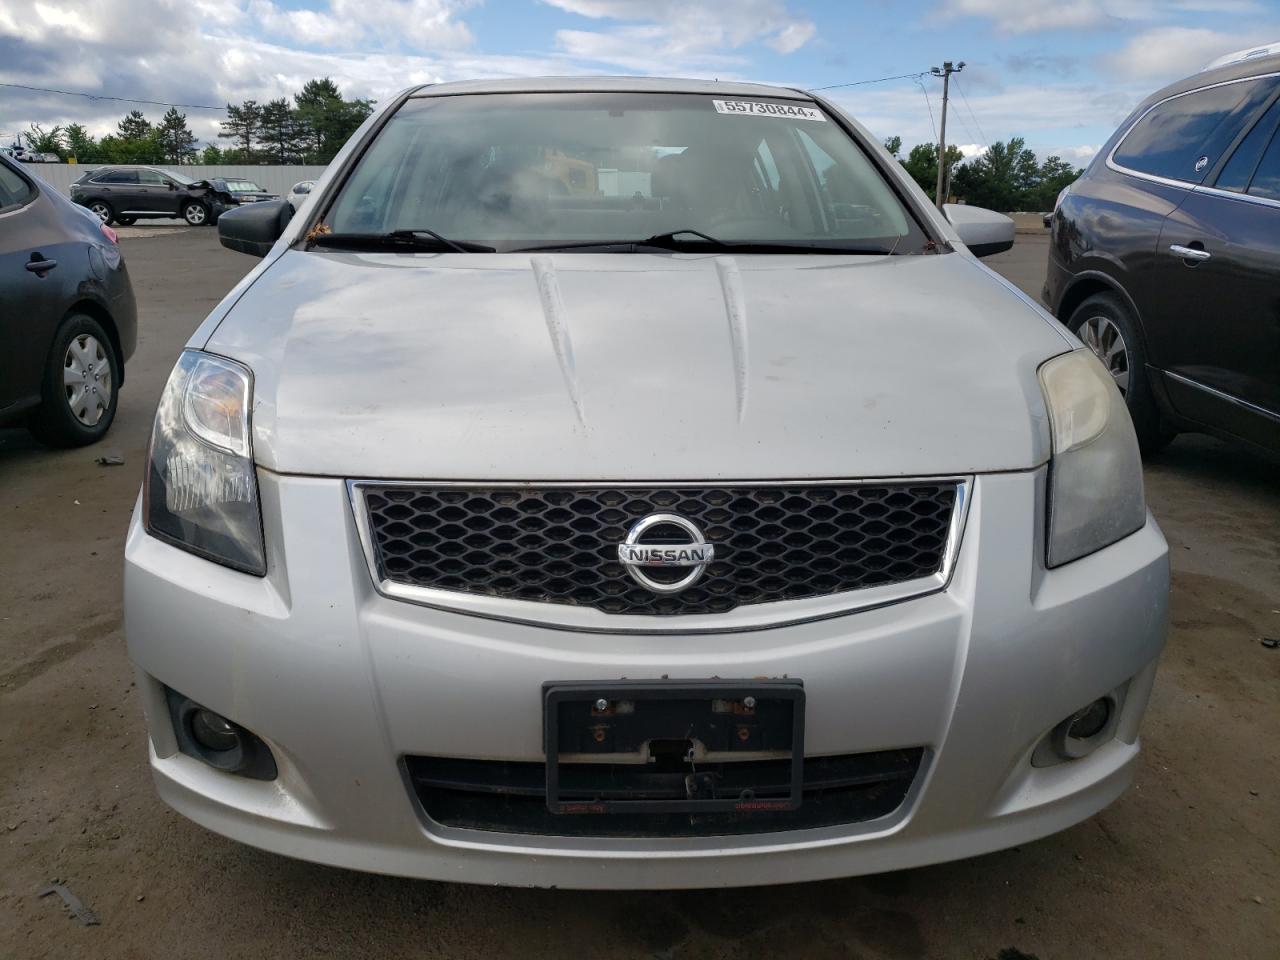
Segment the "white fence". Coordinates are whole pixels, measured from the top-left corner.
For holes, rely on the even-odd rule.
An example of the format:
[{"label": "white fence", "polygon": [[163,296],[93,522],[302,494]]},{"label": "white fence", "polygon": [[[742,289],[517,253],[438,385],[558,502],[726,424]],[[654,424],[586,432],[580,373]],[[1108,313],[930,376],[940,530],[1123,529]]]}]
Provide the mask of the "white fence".
[{"label": "white fence", "polygon": [[[240,178],[253,181],[269,192],[281,195],[286,194],[295,183],[304,180],[316,180],[327,167],[306,165],[181,165],[170,169],[194,180],[214,178]],[[51,185],[67,193],[71,184],[87,171],[96,168],[102,164],[57,164],[41,163],[22,165],[28,170]],[[156,165],[158,169],[168,169],[163,165]]]}]

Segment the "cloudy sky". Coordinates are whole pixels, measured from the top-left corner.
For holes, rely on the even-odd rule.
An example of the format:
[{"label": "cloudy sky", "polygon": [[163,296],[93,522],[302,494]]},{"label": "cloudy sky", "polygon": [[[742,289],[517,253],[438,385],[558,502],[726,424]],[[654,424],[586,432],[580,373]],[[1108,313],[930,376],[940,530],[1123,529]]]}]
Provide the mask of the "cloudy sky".
[{"label": "cloudy sky", "polygon": [[[654,74],[750,79],[811,88],[917,72],[948,59],[966,61],[949,116],[949,139],[975,151],[988,141],[1021,134],[1042,156],[1053,152],[1083,164],[1134,104],[1149,92],[1229,51],[1280,39],[1280,0],[0,0],[0,82],[111,96],[205,105],[289,95],[310,77],[331,75],[348,94],[381,99],[410,84],[474,77],[562,74]],[[901,135],[907,145],[931,140],[941,92],[939,80],[923,77],[852,86],[832,92],[879,136]],[[79,121],[98,134],[110,131],[131,104],[0,87],[0,144],[34,121],[47,127]],[[216,141],[218,110],[185,110],[201,141]],[[137,105],[155,120],[165,108]]]}]

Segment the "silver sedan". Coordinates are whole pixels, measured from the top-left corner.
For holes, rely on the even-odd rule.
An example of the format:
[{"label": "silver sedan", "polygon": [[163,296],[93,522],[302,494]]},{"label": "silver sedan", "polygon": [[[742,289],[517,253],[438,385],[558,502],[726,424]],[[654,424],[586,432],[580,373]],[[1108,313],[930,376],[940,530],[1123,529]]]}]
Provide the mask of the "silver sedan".
[{"label": "silver sedan", "polygon": [[1128,785],[1167,624],[1167,544],[1146,509],[1135,432],[1110,376],[1070,333],[977,260],[1014,242],[1008,219],[964,206],[940,213],[862,127],[825,98],[794,89],[701,81],[556,79],[431,85],[391,98],[342,152],[296,216],[286,200],[253,204],[220,218],[222,243],[266,258],[207,318],[175,366],[156,415],[149,466],[126,546],[126,631],[146,700],[154,781],[166,802],[211,830],[286,855],[371,871],[466,882],[592,888],[728,886],[806,880],[914,867],[1024,843],[1074,824],[1110,804]]}]

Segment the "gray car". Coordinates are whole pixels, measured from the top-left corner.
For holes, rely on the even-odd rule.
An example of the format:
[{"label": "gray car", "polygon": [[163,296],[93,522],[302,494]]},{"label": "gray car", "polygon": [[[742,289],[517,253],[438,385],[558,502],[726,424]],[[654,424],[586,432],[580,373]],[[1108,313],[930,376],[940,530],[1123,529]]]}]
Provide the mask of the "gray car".
[{"label": "gray car", "polygon": [[113,421],[127,361],[137,344],[136,307],[130,279],[113,231],[84,209],[76,206],[30,171],[0,155],[0,424],[26,423],[39,440],[55,446],[80,446],[103,438]]},{"label": "gray car", "polygon": [[125,627],[146,705],[154,782],[169,805],[214,831],[282,854],[365,870],[476,883],[603,888],[728,886],[807,880],[913,867],[1021,844],[1077,823],[1112,802],[1128,784],[1167,623],[1168,548],[1146,507],[1134,428],[1107,370],[1062,326],[976,259],[1013,243],[1008,218],[965,207],[940,214],[862,126],[817,94],[752,84],[642,79],[459,82],[415,88],[391,99],[351,138],[296,217],[284,199],[224,214],[222,243],[266,258],[206,319],[175,366],[157,412],[147,474],[126,544]]}]

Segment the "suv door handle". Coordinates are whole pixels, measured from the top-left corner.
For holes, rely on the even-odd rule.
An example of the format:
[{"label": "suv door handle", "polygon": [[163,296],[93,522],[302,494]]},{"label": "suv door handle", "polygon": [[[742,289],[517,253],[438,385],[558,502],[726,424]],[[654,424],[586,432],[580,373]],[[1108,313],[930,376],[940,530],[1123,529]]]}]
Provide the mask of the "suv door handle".
[{"label": "suv door handle", "polygon": [[56,267],[58,261],[51,259],[36,259],[34,257],[25,264],[26,270],[40,275]]},{"label": "suv door handle", "polygon": [[1204,261],[1211,258],[1211,254],[1205,250],[1177,244],[1174,244],[1169,246],[1169,250],[1183,259],[1198,262]]}]

